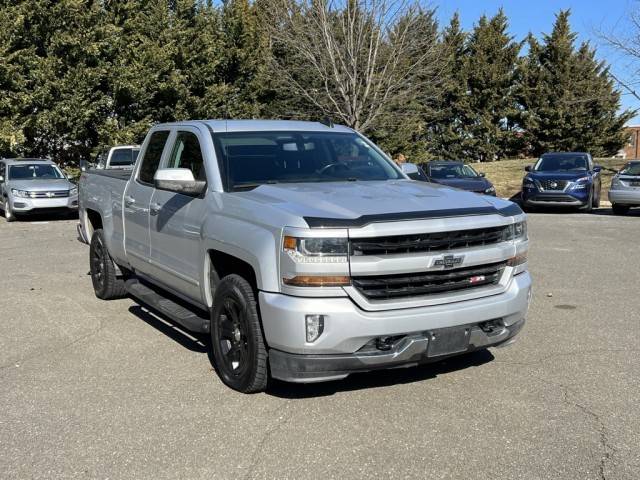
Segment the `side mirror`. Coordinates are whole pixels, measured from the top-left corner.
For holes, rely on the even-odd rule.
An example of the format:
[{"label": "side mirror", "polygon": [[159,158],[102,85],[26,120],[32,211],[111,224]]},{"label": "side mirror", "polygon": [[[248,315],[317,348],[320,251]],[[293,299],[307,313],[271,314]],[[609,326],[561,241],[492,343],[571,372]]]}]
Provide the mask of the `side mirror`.
[{"label": "side mirror", "polygon": [[403,163],[402,165],[401,163],[401,168],[402,172],[406,175],[418,174],[419,172],[417,165],[410,163]]},{"label": "side mirror", "polygon": [[527,172],[530,172],[532,170],[532,166],[530,165],[526,165],[528,166],[525,166],[524,170]]},{"label": "side mirror", "polygon": [[191,196],[197,196],[203,193],[206,188],[206,181],[196,181],[191,170],[184,168],[171,168],[167,169],[161,169],[157,170],[154,176],[154,182],[155,188]]},{"label": "side mirror", "polygon": [[485,176],[486,178],[486,174],[483,172],[479,172],[479,176],[484,178]]},{"label": "side mirror", "polygon": [[593,168],[593,172],[598,173],[602,171],[603,167],[599,165],[595,165]]},{"label": "side mirror", "polygon": [[4,183],[4,178],[1,174],[0,177],[0,183]]}]

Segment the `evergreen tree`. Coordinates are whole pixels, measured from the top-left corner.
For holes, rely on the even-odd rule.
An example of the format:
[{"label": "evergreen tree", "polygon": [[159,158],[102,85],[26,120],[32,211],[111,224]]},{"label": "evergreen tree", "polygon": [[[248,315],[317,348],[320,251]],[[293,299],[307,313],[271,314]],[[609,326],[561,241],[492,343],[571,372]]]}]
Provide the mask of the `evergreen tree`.
[{"label": "evergreen tree", "polygon": [[515,103],[512,88],[520,46],[507,32],[508,22],[505,13],[501,10],[490,19],[483,15],[472,31],[467,43],[467,51],[464,69],[467,83],[467,103],[470,114],[465,122],[463,137],[465,141],[466,158],[478,161],[492,161],[510,154],[515,135],[513,121],[515,113]]},{"label": "evergreen tree", "polygon": [[466,44],[467,34],[461,29],[459,15],[457,11],[443,32],[441,45],[445,60],[442,75],[441,93],[432,116],[427,118],[429,143],[429,152],[434,158],[449,159],[463,159],[468,158],[471,147],[467,128],[471,121],[472,113],[470,109],[467,80],[467,51]]},{"label": "evergreen tree", "polygon": [[551,34],[544,36],[542,44],[529,35],[529,54],[521,63],[518,70],[517,99],[521,107],[518,119],[531,155],[538,155],[547,151],[589,151],[595,156],[611,155],[621,148],[626,138],[623,129],[625,123],[633,114],[629,112],[618,114],[620,106],[620,95],[608,73],[605,62],[596,60],[595,50],[584,42],[575,50],[576,33],[572,32],[569,23],[570,11],[566,10],[558,14]]}]

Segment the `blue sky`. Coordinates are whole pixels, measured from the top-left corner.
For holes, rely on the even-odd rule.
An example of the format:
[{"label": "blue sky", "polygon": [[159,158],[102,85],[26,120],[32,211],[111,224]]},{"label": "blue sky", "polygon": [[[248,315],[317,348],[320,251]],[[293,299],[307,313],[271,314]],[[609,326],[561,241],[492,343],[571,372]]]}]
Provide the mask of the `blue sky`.
[{"label": "blue sky", "polygon": [[[510,22],[510,32],[517,40],[521,40],[530,32],[539,37],[544,33],[549,33],[555,19],[555,13],[562,9],[570,8],[572,12],[571,21],[573,30],[578,33],[580,41],[587,40],[596,47],[600,58],[605,59],[611,64],[613,74],[627,81],[632,77],[629,61],[616,52],[609,51],[597,36],[595,31],[620,31],[626,26],[625,15],[633,7],[638,7],[637,1],[632,0],[476,0],[442,0],[433,2],[433,6],[437,7],[440,23],[447,24],[453,12],[458,11],[465,29],[470,29],[482,14],[494,15],[502,6]],[[623,91],[623,108],[640,109],[640,101]],[[640,115],[630,122],[631,123],[640,123]]]}]

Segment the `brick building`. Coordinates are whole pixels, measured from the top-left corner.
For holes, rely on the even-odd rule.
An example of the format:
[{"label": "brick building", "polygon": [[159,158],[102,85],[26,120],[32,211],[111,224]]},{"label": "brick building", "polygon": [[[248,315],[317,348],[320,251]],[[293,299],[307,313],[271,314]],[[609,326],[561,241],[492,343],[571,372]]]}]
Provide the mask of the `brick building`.
[{"label": "brick building", "polygon": [[640,159],[640,125],[630,125],[626,127],[626,131],[629,133],[629,137],[628,141],[624,147],[618,155],[626,159]]}]

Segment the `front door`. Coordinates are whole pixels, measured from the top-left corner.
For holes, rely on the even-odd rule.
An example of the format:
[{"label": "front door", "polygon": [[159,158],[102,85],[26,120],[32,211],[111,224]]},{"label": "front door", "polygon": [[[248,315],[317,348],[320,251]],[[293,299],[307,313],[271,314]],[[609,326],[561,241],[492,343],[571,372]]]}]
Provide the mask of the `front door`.
[{"label": "front door", "polygon": [[153,182],[154,175],[159,166],[166,143],[170,133],[170,130],[159,130],[152,133],[141,159],[141,164],[130,181],[124,195],[124,227],[125,249],[130,264],[136,269],[144,273],[149,273],[150,239],[149,232],[149,206],[154,189]]},{"label": "front door", "polygon": [[[197,301],[201,301],[200,276],[204,261],[204,254],[202,250],[201,228],[206,212],[204,195],[196,197],[155,189],[151,200],[150,212],[151,259],[154,269],[163,269],[163,283]],[[197,129],[184,127],[176,132],[172,147],[163,168],[187,168],[191,170],[196,180],[206,180],[204,160]]]}]

